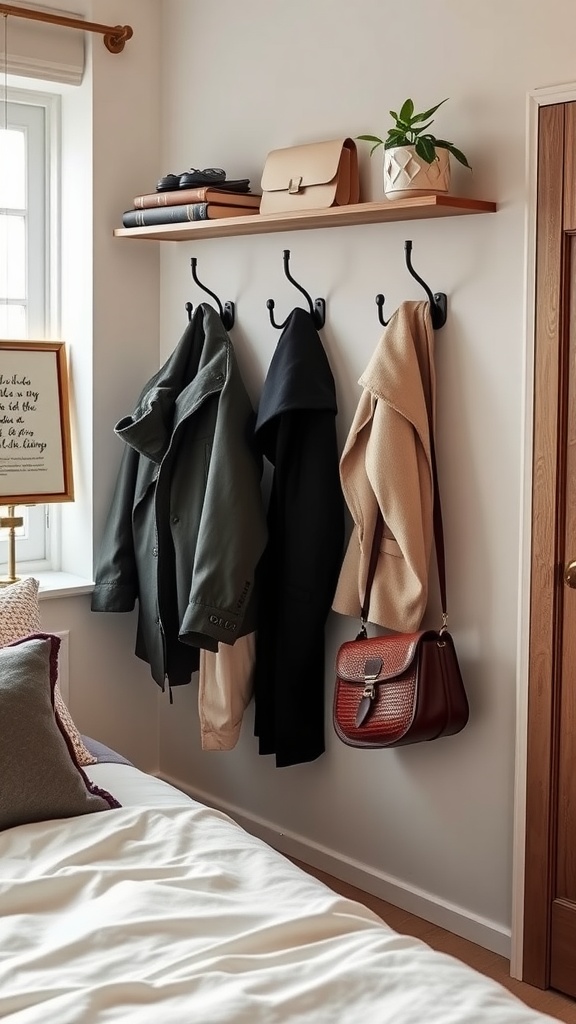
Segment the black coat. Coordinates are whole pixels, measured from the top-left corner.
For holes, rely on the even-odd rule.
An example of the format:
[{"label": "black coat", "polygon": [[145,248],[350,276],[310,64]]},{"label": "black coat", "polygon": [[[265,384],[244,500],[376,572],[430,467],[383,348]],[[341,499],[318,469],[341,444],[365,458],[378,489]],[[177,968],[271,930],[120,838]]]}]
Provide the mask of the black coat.
[{"label": "black coat", "polygon": [[275,753],[277,767],[310,761],[324,752],[324,724],[325,624],[331,606],[343,554],[344,536],[344,502],[339,475],[339,462],[335,421],[337,409],[334,379],[322,343],[309,313],[302,309],[293,310],[281,335],[266,378],[258,410],[255,443],[273,467],[267,518],[269,538],[258,572],[260,607],[258,615],[255,680],[255,728],[261,754]]}]

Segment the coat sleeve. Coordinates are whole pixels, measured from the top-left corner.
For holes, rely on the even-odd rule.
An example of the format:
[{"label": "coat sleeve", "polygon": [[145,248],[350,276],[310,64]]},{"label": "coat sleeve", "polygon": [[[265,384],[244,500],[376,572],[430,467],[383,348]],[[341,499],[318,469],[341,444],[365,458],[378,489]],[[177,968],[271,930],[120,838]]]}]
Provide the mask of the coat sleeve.
[{"label": "coat sleeve", "polygon": [[95,586],[92,596],[91,611],[123,612],[133,610],[138,593],[138,586],[132,525],[132,512],[138,471],[139,455],[133,448],[127,446],[124,450],[113,497],[100,546],[95,576]]},{"label": "coat sleeve", "polygon": [[207,646],[203,638],[208,637],[225,644],[233,644],[238,638],[254,630],[256,612],[255,573],[267,540],[267,528],[261,488],[261,460],[254,449],[253,438],[254,415],[249,399],[237,382],[235,388],[222,391],[206,481],[206,489],[199,527],[188,606],[180,627],[179,637],[183,642],[203,647]]}]

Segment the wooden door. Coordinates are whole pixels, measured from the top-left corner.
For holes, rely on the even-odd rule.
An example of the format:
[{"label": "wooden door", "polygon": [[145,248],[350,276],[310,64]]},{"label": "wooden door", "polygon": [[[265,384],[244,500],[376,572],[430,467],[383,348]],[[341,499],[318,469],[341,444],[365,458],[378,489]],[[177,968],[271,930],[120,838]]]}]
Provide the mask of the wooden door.
[{"label": "wooden door", "polygon": [[[527,810],[523,979],[542,988],[552,987],[576,998],[576,591],[566,582],[566,566],[576,559],[576,103],[541,107],[539,126],[536,273],[532,536],[528,726]],[[576,564],[569,581],[576,584]]]}]

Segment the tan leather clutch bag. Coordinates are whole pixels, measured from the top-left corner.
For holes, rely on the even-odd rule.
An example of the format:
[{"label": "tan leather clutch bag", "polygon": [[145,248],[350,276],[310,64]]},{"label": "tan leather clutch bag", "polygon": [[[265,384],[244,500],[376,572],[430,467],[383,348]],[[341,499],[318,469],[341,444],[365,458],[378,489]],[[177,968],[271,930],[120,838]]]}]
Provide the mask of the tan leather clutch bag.
[{"label": "tan leather clutch bag", "polygon": [[260,214],[287,212],[312,209],[322,209],[335,205],[345,205],[359,202],[359,180],[357,148],[351,137],[273,150],[268,154],[261,179],[262,196]]}]

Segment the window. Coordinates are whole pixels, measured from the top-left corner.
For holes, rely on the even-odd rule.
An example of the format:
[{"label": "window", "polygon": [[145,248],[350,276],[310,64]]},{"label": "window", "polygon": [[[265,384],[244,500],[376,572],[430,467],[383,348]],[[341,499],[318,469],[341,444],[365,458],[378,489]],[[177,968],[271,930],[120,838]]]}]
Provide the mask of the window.
[{"label": "window", "polygon": [[[57,234],[53,228],[56,212],[51,196],[52,181],[56,179],[55,113],[57,97],[10,89],[10,102],[0,102],[0,337],[8,339],[41,339],[50,335],[54,312],[50,301],[55,272],[54,245]],[[17,568],[32,572],[54,567],[54,545],[51,541],[50,518],[54,526],[55,510],[44,505],[17,507],[17,514],[24,517],[24,525],[17,532]],[[5,573],[8,554],[6,531],[0,530],[0,574]]]}]

